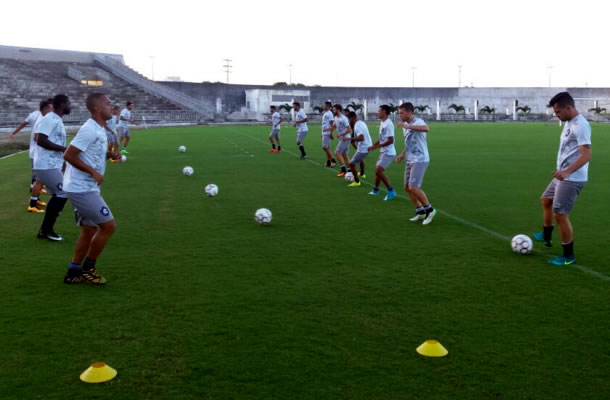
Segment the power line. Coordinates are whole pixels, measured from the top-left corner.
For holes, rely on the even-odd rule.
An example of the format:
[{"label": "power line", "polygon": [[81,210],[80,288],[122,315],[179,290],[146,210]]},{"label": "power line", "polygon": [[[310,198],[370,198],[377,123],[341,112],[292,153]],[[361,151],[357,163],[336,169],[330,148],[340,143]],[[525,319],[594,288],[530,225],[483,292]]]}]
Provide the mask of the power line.
[{"label": "power line", "polygon": [[226,83],[229,84],[229,76],[232,71],[231,70],[232,66],[231,64],[232,60],[230,59],[224,59],[222,60],[226,63],[223,65],[224,71],[226,74]]}]

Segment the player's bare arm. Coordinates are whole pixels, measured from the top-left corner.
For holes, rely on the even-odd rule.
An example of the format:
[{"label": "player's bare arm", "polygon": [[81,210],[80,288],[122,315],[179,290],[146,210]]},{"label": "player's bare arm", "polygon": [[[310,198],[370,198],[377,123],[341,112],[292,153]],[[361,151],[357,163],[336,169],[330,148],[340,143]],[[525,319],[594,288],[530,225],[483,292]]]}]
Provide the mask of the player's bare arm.
[{"label": "player's bare arm", "polygon": [[580,157],[572,164],[564,170],[559,171],[555,171],[553,174],[554,177],[562,181],[566,179],[570,175],[582,167],[590,161],[592,157],[591,145],[584,145],[579,147]]}]

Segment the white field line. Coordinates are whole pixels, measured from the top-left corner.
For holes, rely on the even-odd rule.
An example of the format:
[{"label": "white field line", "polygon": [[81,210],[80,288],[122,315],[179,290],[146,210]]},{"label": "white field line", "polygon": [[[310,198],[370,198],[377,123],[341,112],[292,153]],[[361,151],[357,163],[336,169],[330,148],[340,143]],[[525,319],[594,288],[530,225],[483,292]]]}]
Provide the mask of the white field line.
[{"label": "white field line", "polygon": [[0,160],[12,157],[12,156],[23,153],[28,151],[30,150],[24,150],[14,153],[1,157],[0,156]]},{"label": "white field line", "polygon": [[[448,212],[435,207],[437,212],[464,225],[478,230],[505,241],[510,241],[511,237],[505,235],[478,224],[454,215]],[[610,281],[610,277],[593,269],[583,265],[578,264],[574,264],[571,266],[583,272],[590,275],[606,281]],[[251,139],[265,144],[269,144],[269,142],[256,137],[255,137],[239,132],[240,135],[245,136]],[[282,152],[287,153],[299,159],[300,155],[291,151],[282,148]],[[316,166],[323,167],[323,165],[308,158],[306,161]],[[410,199],[406,196],[401,194],[397,194],[397,197],[410,201]],[[542,250],[538,250],[537,252],[547,255],[551,255],[548,251]],[[366,185],[373,187],[371,183],[364,180],[360,180]],[[336,170],[328,168],[331,172]],[[380,192],[384,190],[380,188]]]}]

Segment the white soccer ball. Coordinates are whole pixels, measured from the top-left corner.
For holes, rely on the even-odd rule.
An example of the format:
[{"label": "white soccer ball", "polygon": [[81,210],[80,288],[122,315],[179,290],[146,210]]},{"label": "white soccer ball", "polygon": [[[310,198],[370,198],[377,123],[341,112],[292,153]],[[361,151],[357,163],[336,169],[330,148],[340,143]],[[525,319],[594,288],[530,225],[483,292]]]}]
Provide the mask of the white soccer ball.
[{"label": "white soccer ball", "polygon": [[179,146],[179,152],[183,153],[186,152],[186,147],[184,146]]},{"label": "white soccer ball", "polygon": [[347,172],[345,176],[345,180],[348,182],[354,182],[354,176],[352,172]]},{"label": "white soccer ball", "polygon": [[183,174],[186,176],[190,176],[194,173],[194,169],[192,167],[188,166],[187,166],[183,168]]},{"label": "white soccer ball", "polygon": [[121,158],[121,163],[125,163],[127,159],[126,155],[122,155]]},{"label": "white soccer ball", "polygon": [[205,194],[209,197],[215,197],[218,193],[218,186],[214,184],[208,184],[205,188]]},{"label": "white soccer ball", "polygon": [[530,253],[533,249],[533,242],[529,236],[523,234],[519,234],[514,237],[511,241],[511,246],[513,251],[517,253],[525,255]]},{"label": "white soccer ball", "polygon": [[272,219],[272,215],[271,211],[265,208],[261,208],[256,211],[255,216],[255,220],[260,224],[264,224],[262,225],[268,224],[270,223]]}]

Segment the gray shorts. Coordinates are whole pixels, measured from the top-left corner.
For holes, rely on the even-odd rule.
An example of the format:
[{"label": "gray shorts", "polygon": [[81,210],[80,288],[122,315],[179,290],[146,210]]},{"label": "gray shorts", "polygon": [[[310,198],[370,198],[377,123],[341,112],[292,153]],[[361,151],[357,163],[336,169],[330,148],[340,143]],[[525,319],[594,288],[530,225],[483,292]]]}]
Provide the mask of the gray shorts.
[{"label": "gray shorts", "polygon": [[584,187],[586,182],[561,181],[557,179],[553,179],[542,194],[542,197],[553,200],[553,213],[560,214],[569,215],[578,197],[580,192]]},{"label": "gray shorts", "polygon": [[335,153],[336,154],[348,154],[349,150],[350,141],[345,141],[341,138],[339,138],[339,142],[336,148]]},{"label": "gray shorts", "polygon": [[118,144],[118,140],[116,135],[107,132],[107,140],[109,144]]},{"label": "gray shorts", "polygon": [[74,211],[77,226],[97,226],[105,222],[113,220],[114,218],[109,208],[101,196],[100,192],[69,193],[66,194],[71,203]]},{"label": "gray shorts", "polygon": [[390,166],[393,161],[395,157],[395,155],[386,155],[385,153],[381,153],[379,158],[376,164],[376,166],[380,166],[384,169],[386,169]]},{"label": "gray shorts", "polygon": [[129,128],[127,127],[121,127],[120,125],[119,130],[121,138],[122,137],[130,137],[129,130]]},{"label": "gray shorts", "polygon": [[297,134],[297,144],[302,144],[306,137],[308,133],[308,131],[298,131]]},{"label": "gray shorts", "polygon": [[269,135],[270,138],[274,138],[279,140],[280,138],[280,129],[275,128],[273,129],[272,129]]},{"label": "gray shorts", "polygon": [[367,153],[356,152],[353,156],[350,161],[351,164],[358,164],[364,160],[368,155],[368,151]]},{"label": "gray shorts", "polygon": [[37,178],[43,182],[47,188],[50,193],[58,197],[65,198],[66,194],[63,190],[63,175],[60,169],[53,169],[45,170],[35,169],[33,171]]},{"label": "gray shorts", "polygon": [[404,179],[404,184],[405,186],[421,188],[423,182],[424,176],[430,162],[417,162],[415,163],[407,163],[405,168]]},{"label": "gray shorts", "polygon": [[329,149],[331,144],[331,139],[330,135],[322,135],[322,148],[327,149]]}]

